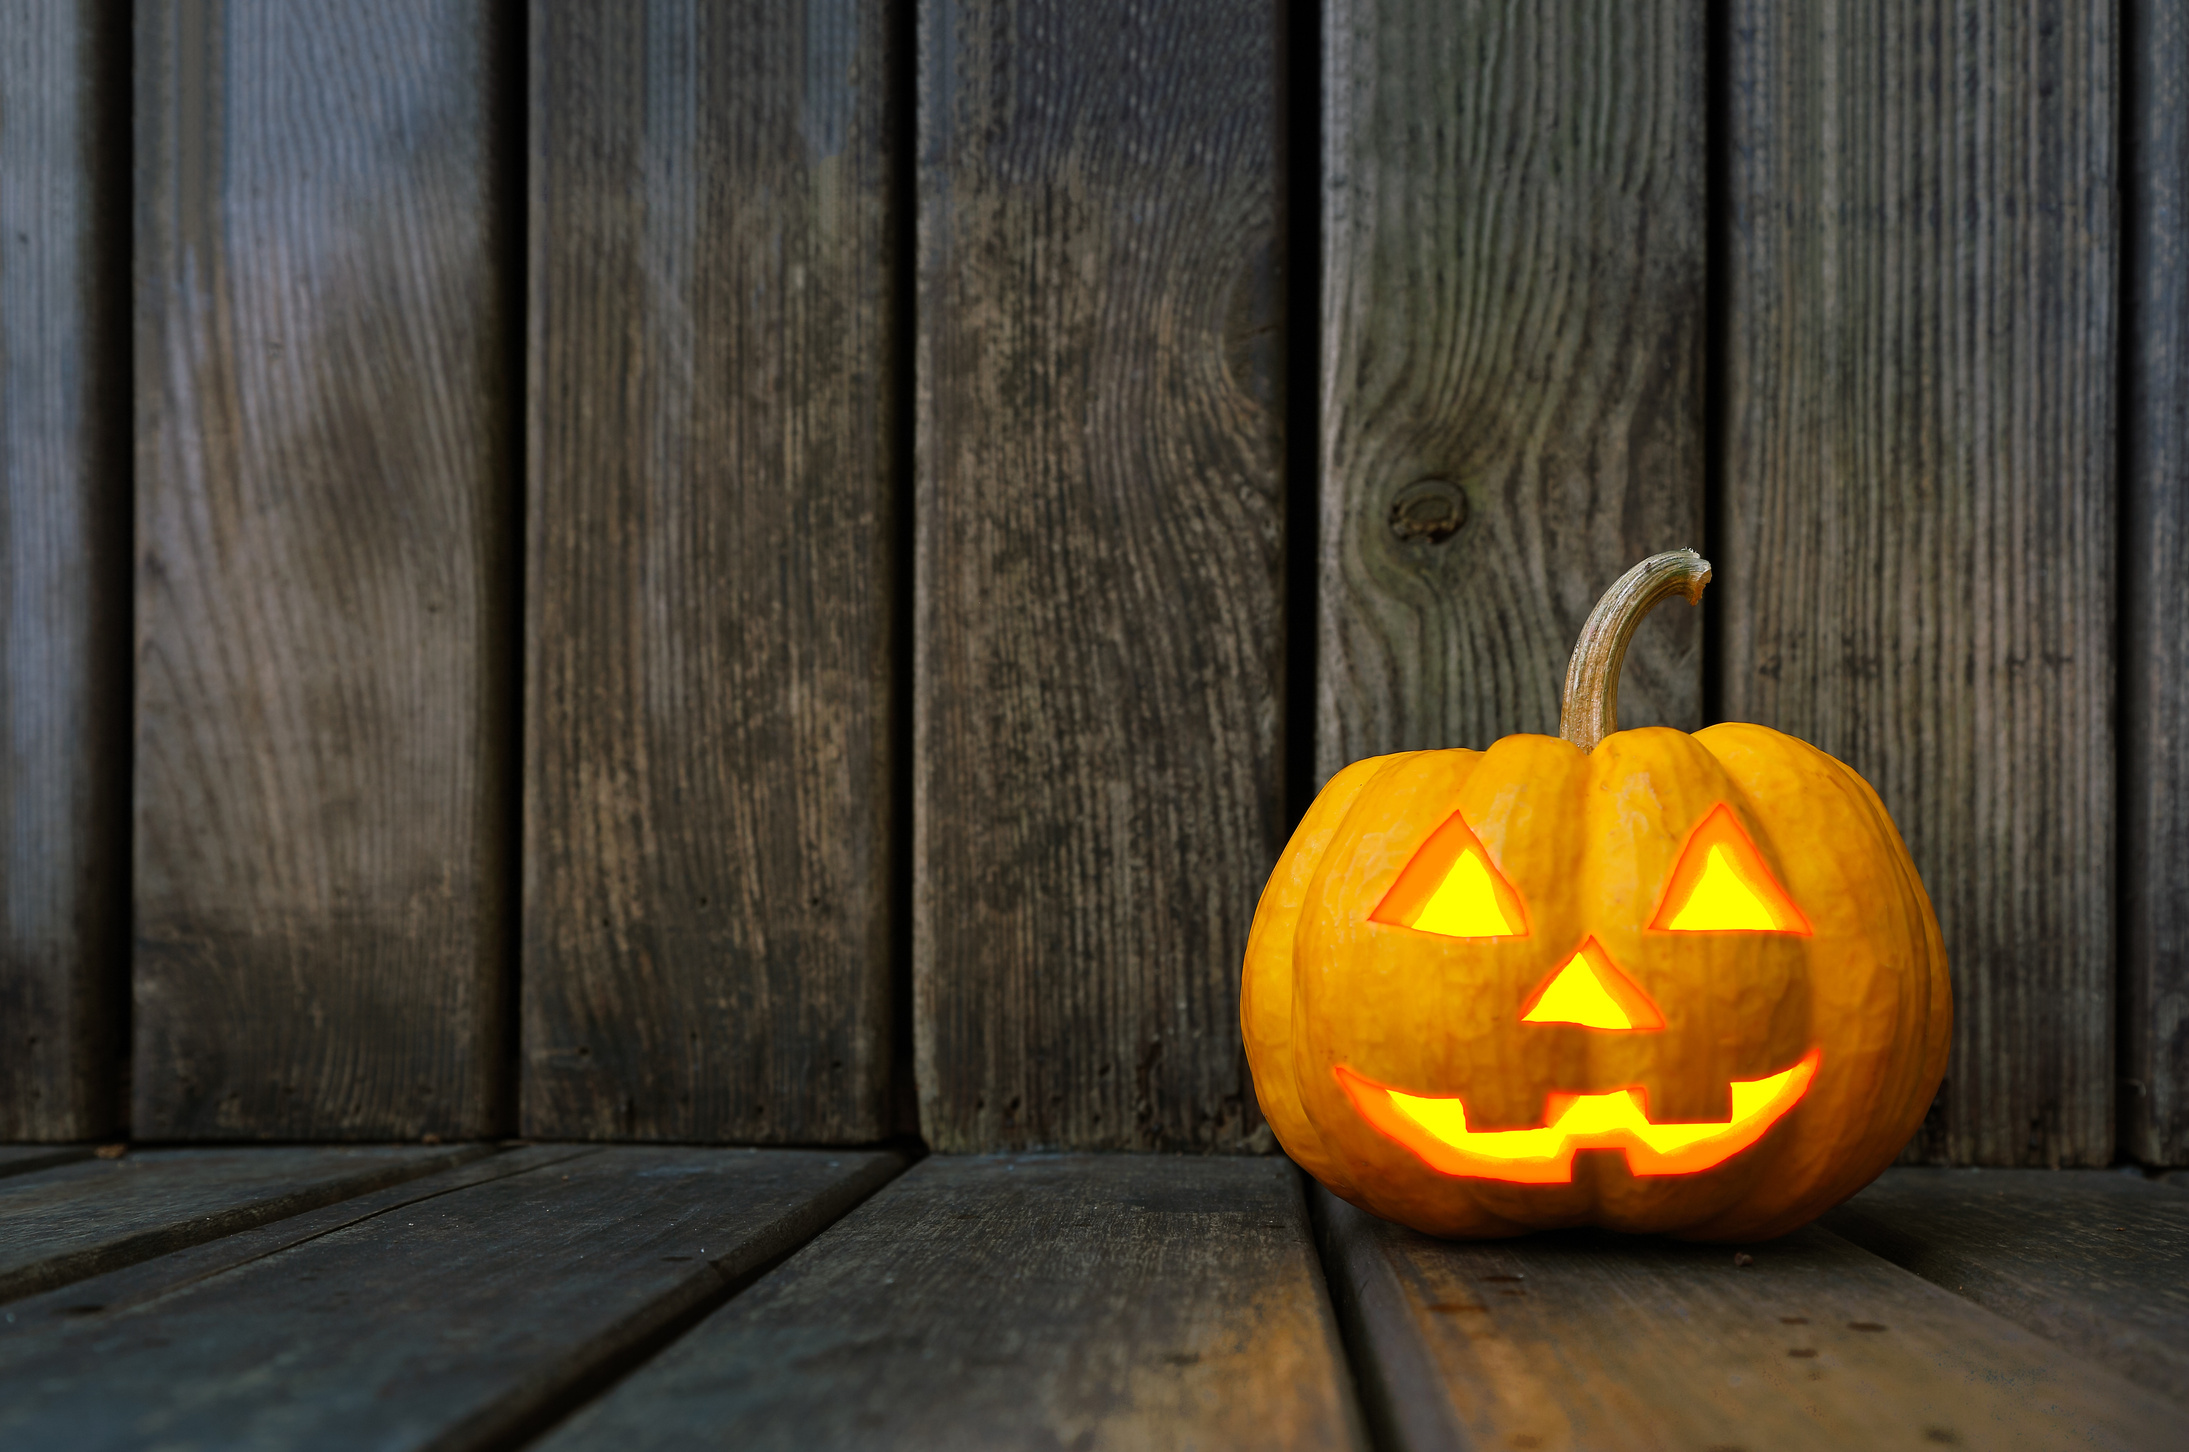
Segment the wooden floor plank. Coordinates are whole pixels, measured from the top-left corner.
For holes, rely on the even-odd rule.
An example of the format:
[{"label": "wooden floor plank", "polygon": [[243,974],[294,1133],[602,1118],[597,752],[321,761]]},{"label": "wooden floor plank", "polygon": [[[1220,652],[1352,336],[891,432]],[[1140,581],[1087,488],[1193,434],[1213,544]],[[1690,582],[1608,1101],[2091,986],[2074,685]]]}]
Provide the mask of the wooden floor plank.
[{"label": "wooden floor plank", "polygon": [[0,1302],[43,1291],[491,1154],[488,1145],[437,1147],[272,1148],[144,1151],[113,1160],[90,1160],[0,1181]]},{"label": "wooden floor plank", "polygon": [[2179,1446],[2179,1407],[1815,1226],[1744,1251],[1592,1232],[1561,1232],[1502,1242],[1442,1243],[1374,1218],[1315,1190],[1340,1315],[1346,1317],[1365,1404],[1382,1446],[1407,1452],[1468,1447],[1556,1449],[1771,1448],[2158,1448]]},{"label": "wooden floor plank", "polygon": [[93,1147],[88,1145],[0,1145],[0,1177],[17,1175],[92,1157]]},{"label": "wooden floor plank", "polygon": [[1866,1249],[2163,1394],[2189,1403],[2189,1195],[2112,1171],[1966,1170],[1894,1168],[1822,1222]]},{"label": "wooden floor plank", "polygon": [[1297,1171],[1272,1159],[1029,1156],[929,1159],[546,1441],[553,1452],[711,1445],[733,1426],[740,1449],[1069,1447],[1074,1448],[1333,1448],[1361,1445],[1339,1344],[1313,1250]]},{"label": "wooden floor plank", "polygon": [[598,1145],[562,1144],[516,1148],[334,1202],[319,1209],[299,1213],[10,1302],[0,1314],[11,1329],[57,1324],[72,1325],[88,1314],[118,1312],[199,1281],[385,1213],[413,1205],[476,1184],[536,1170],[601,1152]]},{"label": "wooden floor plank", "polygon": [[391,1209],[145,1302],[85,1314],[63,1330],[48,1323],[0,1340],[0,1442],[12,1448],[220,1447],[228,1450],[509,1446],[739,1284],[804,1242],[903,1166],[895,1153],[615,1147]]}]

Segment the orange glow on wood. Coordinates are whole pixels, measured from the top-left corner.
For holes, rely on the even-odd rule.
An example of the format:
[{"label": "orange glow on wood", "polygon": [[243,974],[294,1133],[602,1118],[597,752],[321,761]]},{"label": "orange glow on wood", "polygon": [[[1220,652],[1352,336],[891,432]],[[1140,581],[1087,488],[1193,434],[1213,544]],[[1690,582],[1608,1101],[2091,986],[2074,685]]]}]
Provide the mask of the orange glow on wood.
[{"label": "orange glow on wood", "polygon": [[1720,802],[1689,835],[1651,930],[1679,932],[1751,931],[1811,935],[1811,924],[1780,884],[1729,807]]},{"label": "orange glow on wood", "polygon": [[1516,893],[1501,875],[1461,815],[1455,812],[1427,839],[1371,916],[1371,920],[1443,936],[1464,938],[1526,936],[1528,930],[1524,911]]},{"label": "orange glow on wood", "polygon": [[1618,969],[1592,936],[1539,986],[1522,1012],[1521,1022],[1541,1024],[1564,1024],[1609,1031],[1646,1031],[1664,1028],[1663,1015],[1649,995]]},{"label": "orange glow on wood", "polygon": [[1542,1125],[1530,1129],[1470,1130],[1461,1098],[1417,1096],[1377,1083],[1339,1064],[1333,1073],[1357,1112],[1383,1134],[1411,1151],[1432,1169],[1451,1176],[1536,1184],[1571,1183],[1574,1153],[1586,1149],[1623,1151],[1630,1174],[1640,1177],[1694,1174],[1714,1168],[1756,1143],[1805,1096],[1821,1062],[1822,1048],[1813,1048],[1792,1067],[1762,1079],[1732,1082],[1729,1121],[1659,1124],[1648,1118],[1646,1090],[1637,1086],[1590,1094],[1548,1094]]}]

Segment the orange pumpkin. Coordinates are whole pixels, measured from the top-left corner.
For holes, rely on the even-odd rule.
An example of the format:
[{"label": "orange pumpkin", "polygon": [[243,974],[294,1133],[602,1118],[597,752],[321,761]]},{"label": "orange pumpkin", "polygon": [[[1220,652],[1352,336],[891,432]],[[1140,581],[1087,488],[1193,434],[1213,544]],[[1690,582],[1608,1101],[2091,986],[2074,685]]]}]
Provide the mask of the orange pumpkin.
[{"label": "orange pumpkin", "polygon": [[1615,729],[1618,664],[1643,613],[1675,592],[1698,601],[1710,566],[1691,550],[1645,560],[1606,594],[1584,631],[1568,674],[1560,736],[1510,735],[1487,749],[1405,752],[1352,763],[1328,782],[1287,845],[1258,906],[1244,964],[1241,1021],[1261,1107],[1287,1152],[1337,1194],[1375,1213],[1443,1237],[1490,1237],[1576,1224],[1735,1242],[1784,1234],[1860,1188],[1888,1164],[1918,1126],[1943,1075],[1952,1019],[1946,961],[1933,910],[1904,845],[1872,788],[1847,766],[1799,740],[1754,724],[1726,723],[1697,732]]}]

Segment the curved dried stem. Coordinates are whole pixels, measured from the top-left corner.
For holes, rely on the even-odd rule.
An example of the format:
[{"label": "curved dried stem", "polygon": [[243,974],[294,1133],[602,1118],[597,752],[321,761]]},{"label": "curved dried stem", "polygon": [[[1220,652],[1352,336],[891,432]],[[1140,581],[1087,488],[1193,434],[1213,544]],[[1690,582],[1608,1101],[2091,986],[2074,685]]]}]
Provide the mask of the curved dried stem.
[{"label": "curved dried stem", "polygon": [[1629,644],[1642,618],[1661,601],[1676,593],[1699,605],[1704,586],[1711,580],[1711,565],[1692,549],[1683,549],[1650,556],[1627,572],[1602,597],[1585,624],[1570,661],[1563,694],[1559,735],[1587,753],[1617,729],[1617,699],[1620,670]]}]

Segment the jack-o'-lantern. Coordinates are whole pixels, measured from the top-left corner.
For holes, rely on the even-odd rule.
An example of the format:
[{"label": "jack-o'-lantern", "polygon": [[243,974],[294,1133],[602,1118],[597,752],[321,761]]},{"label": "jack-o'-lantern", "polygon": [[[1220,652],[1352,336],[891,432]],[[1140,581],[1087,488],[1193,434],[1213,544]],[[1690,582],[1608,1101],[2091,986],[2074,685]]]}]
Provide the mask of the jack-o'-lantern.
[{"label": "jack-o'-lantern", "polygon": [[1487,749],[1404,752],[1353,763],[1326,784],[1282,854],[1256,912],[1244,966],[1241,1025],[1262,1109],[1287,1152],[1336,1193],[1370,1211],[1436,1235],[1485,1238],[1577,1223],[1725,1241],[1759,1240],[1793,1229],[1874,1179],[1915,1131],[1943,1075],[1952,1015],[1944,950],[1929,901],[1903,843],[1873,790],[1850,768],[1802,741],[1754,724],[1725,723],[1695,733],[1615,727],[1618,667],[1641,616],[1673,593],[1698,602],[1711,567],[1691,550],[1646,559],[1611,589],[1588,621],[1568,672],[1559,737],[1510,735]]}]

